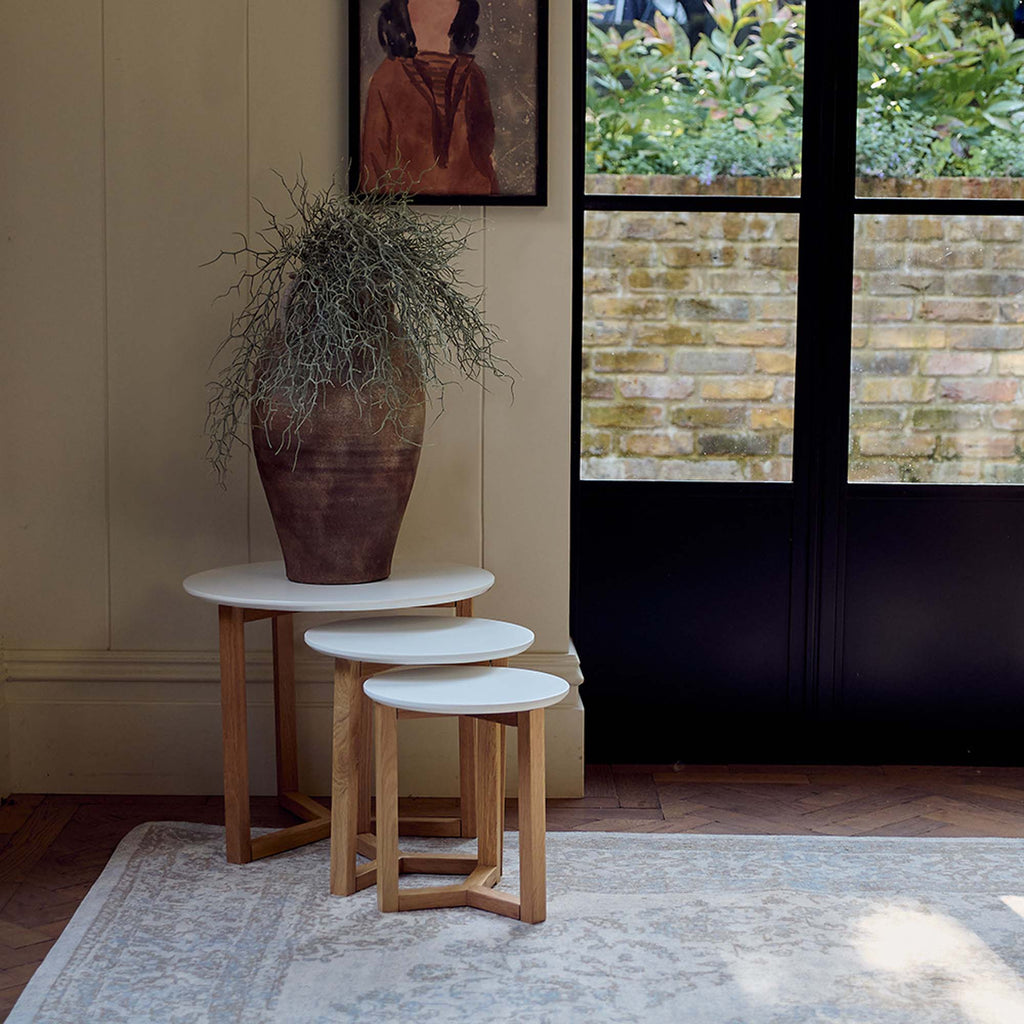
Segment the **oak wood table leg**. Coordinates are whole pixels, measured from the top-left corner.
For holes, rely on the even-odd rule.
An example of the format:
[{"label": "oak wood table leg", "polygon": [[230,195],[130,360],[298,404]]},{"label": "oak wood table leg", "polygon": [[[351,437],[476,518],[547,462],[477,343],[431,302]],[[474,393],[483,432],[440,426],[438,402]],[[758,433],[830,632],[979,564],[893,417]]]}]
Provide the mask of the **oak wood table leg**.
[{"label": "oak wood table leg", "polygon": [[373,744],[374,725],[373,714],[373,705],[369,698],[362,692],[362,684],[367,677],[360,664],[359,677],[359,698],[361,702],[361,713],[358,743],[359,771],[359,787],[357,821],[357,833],[366,834],[372,832],[372,796],[374,767]]},{"label": "oak wood table leg", "polygon": [[503,872],[505,813],[507,743],[508,730],[506,726],[500,726],[500,741],[498,759],[499,776],[497,790],[497,798],[496,802],[497,812],[498,856],[496,863],[500,876]]},{"label": "oak wood table leg", "polygon": [[358,664],[336,658],[333,712],[333,753],[330,868],[330,893],[337,895],[350,895],[356,891],[356,847],[358,823],[359,788],[359,760],[366,754],[359,749],[364,705]]},{"label": "oak wood table leg", "polygon": [[299,791],[298,770],[294,652],[293,617],[291,613],[280,613],[273,618],[273,662],[277,783],[278,796]]},{"label": "oak wood table leg", "polygon": [[459,781],[460,797],[459,808],[461,837],[474,839],[478,834],[477,807],[478,807],[477,726],[476,720],[467,716],[460,716],[458,720],[459,742]]},{"label": "oak wood table leg", "polygon": [[546,916],[545,805],[544,723],[544,709],[519,712],[518,740],[520,867],[520,920],[530,923],[540,923]]},{"label": "oak wood table leg", "polygon": [[221,694],[223,745],[226,854],[229,863],[242,864],[252,861],[250,821],[245,654],[244,615],[242,608],[220,605],[219,612]]},{"label": "oak wood table leg", "polygon": [[398,812],[397,715],[394,708],[376,704],[375,711],[377,821],[377,887],[378,905],[381,912],[397,911],[399,906],[398,882],[399,868],[398,837]]},{"label": "oak wood table leg", "polygon": [[[507,747],[507,731],[506,727],[500,727],[500,747],[498,759],[499,774],[497,798],[498,816],[498,852],[496,864],[500,875],[503,871],[505,807]],[[508,657],[499,659],[494,659],[491,663],[493,667],[508,668]]]},{"label": "oak wood table leg", "polygon": [[[477,788],[477,735],[475,719],[460,717],[459,722],[460,823],[460,835],[465,838],[474,838],[478,835],[477,814],[478,799]],[[456,602],[455,611],[457,617],[471,617],[473,613],[473,599]]]},{"label": "oak wood table leg", "polygon": [[502,838],[498,799],[501,780],[501,770],[499,760],[501,752],[503,726],[493,722],[480,720],[477,724],[478,748],[477,764],[478,770],[478,865],[498,868],[501,861]]}]

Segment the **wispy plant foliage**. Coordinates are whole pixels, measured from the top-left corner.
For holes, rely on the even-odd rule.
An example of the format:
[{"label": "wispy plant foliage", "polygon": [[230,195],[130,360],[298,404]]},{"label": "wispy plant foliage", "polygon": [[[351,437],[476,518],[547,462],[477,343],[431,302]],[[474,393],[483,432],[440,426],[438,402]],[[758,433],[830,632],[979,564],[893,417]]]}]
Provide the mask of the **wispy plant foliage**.
[{"label": "wispy plant foliage", "polygon": [[500,338],[482,314],[482,295],[470,293],[461,276],[458,262],[470,239],[467,224],[453,217],[419,215],[411,206],[408,193],[387,191],[387,182],[373,191],[347,194],[335,179],[325,190],[313,190],[301,172],[293,184],[280,177],[292,208],[283,219],[261,204],[268,223],[252,242],[243,236],[239,248],[223,251],[214,260],[229,258],[247,267],[230,291],[246,298],[219,350],[230,347],[234,358],[213,384],[207,419],[208,457],[223,481],[235,441],[245,444],[249,424],[265,428],[272,418],[281,449],[298,449],[304,425],[329,388],[352,387],[368,405],[382,407],[385,421],[396,421],[408,401],[422,401],[423,391],[438,396],[455,372],[481,385],[486,374],[511,381],[515,370],[493,351]]}]

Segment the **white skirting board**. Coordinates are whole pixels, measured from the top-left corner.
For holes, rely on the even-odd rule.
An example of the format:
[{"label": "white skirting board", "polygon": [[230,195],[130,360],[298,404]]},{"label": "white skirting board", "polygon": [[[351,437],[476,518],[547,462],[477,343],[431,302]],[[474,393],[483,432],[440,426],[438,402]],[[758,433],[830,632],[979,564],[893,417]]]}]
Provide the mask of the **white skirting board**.
[{"label": "white skirting board", "polygon": [[[223,792],[218,666],[216,652],[160,652],[6,651],[3,690],[0,696],[0,748],[0,769],[8,767],[8,792],[171,794],[215,794]],[[583,796],[583,707],[577,690],[582,679],[575,651],[563,654],[529,653],[510,659],[511,666],[550,672],[571,683],[566,700],[546,711],[548,796],[566,798]],[[323,796],[330,791],[332,696],[330,659],[296,654],[300,781],[304,792]],[[400,794],[415,797],[457,795],[458,751],[454,719],[434,721],[412,720],[401,723]],[[247,661],[251,792],[257,796],[276,792],[270,655],[256,651]],[[514,794],[515,734],[510,731],[510,795]]]}]

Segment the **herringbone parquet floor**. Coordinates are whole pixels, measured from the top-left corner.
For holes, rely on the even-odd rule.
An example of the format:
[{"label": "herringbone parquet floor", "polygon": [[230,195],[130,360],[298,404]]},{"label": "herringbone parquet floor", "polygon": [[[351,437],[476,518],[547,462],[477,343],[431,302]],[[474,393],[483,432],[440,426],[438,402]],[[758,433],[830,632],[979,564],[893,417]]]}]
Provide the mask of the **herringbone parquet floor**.
[{"label": "herringbone parquet floor", "polygon": [[[751,766],[592,766],[587,768],[586,794],[582,799],[548,801],[548,827],[552,830],[644,831],[717,833],[924,836],[1024,836],[1024,768],[917,767]],[[140,822],[160,820],[222,823],[223,807],[219,797],[16,795],[0,808],[0,1016],[2,1020],[104,866],[121,838]],[[277,828],[295,821],[270,798],[253,800],[253,824]],[[405,801],[405,814],[451,814],[456,802],[448,800]],[[509,801],[508,826],[515,826],[515,802]]]}]

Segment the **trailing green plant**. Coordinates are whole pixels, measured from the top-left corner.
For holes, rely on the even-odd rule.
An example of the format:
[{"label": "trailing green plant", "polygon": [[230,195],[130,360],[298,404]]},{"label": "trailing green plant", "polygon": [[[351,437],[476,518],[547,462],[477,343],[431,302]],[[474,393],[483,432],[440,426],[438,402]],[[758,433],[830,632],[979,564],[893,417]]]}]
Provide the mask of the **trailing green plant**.
[{"label": "trailing green plant", "polygon": [[511,380],[515,370],[493,351],[500,338],[481,313],[481,296],[468,293],[457,264],[470,239],[466,223],[450,217],[421,216],[412,208],[409,194],[390,190],[388,181],[370,192],[346,193],[335,178],[326,189],[313,190],[301,172],[291,184],[279,175],[292,209],[282,218],[261,205],[268,223],[252,243],[243,235],[240,247],[217,255],[247,266],[228,294],[240,294],[245,300],[219,350],[232,348],[232,359],[213,384],[207,419],[208,457],[223,481],[234,442],[243,442],[252,414],[263,417],[252,426],[265,426],[276,412],[275,431],[284,424],[280,448],[298,450],[305,422],[331,387],[352,387],[367,403],[382,408],[385,422],[395,422],[407,401],[421,401],[422,389],[439,394],[454,368],[468,379],[481,383],[485,374]]}]

